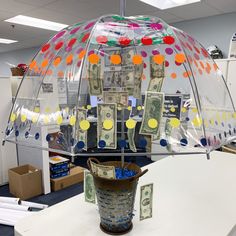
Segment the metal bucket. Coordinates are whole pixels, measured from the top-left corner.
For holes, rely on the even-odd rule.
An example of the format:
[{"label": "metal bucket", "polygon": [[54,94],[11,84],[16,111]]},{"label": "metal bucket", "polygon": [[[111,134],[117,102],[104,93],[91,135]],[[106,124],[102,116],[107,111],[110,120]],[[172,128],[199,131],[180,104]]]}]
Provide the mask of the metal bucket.
[{"label": "metal bucket", "polygon": [[[91,172],[91,168],[90,161],[98,163],[100,162],[94,158],[89,158],[88,163],[89,168],[92,175],[93,175],[98,204],[100,217],[100,228],[106,233],[114,235],[120,235],[129,232],[132,228],[133,209],[135,200],[136,190],[139,177],[146,173],[148,170],[142,172],[139,166],[135,164],[131,163],[125,163],[123,167],[127,166],[129,170],[133,170],[137,173],[135,176],[125,179],[108,179],[100,177]],[[121,162],[115,161],[110,161],[108,162],[103,162],[102,165],[113,166],[121,168]]]}]

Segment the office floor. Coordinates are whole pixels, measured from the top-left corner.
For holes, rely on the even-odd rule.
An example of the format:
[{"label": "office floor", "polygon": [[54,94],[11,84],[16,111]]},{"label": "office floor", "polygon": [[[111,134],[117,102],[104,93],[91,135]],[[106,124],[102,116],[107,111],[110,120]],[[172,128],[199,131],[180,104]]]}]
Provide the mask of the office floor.
[{"label": "office floor", "polygon": [[[44,204],[51,206],[65,200],[83,192],[83,183],[79,183],[81,184],[76,184],[69,187],[65,189],[55,192],[54,192],[44,195],[33,198],[29,200],[31,201]],[[131,162],[129,161],[134,162],[141,167],[151,163],[153,162],[148,158],[144,157],[138,157],[136,158],[127,158],[126,161]],[[14,234],[14,228],[9,226],[1,225],[0,223],[0,236],[13,236]],[[4,186],[0,186],[0,196],[4,196],[11,197],[13,196],[9,193],[9,187],[10,186],[6,185]],[[86,162],[86,158],[80,158],[75,160],[75,164],[87,168]],[[103,158],[99,158],[101,162],[102,160],[103,162]],[[113,160],[115,159],[114,157]]]}]

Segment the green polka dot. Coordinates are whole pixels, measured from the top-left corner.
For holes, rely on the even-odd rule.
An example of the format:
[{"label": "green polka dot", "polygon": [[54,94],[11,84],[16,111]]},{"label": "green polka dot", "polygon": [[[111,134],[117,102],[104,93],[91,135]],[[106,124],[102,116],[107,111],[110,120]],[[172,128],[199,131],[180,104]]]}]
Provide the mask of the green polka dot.
[{"label": "green polka dot", "polygon": [[125,17],[124,17],[117,15],[113,15],[112,18],[116,20],[125,20]]}]

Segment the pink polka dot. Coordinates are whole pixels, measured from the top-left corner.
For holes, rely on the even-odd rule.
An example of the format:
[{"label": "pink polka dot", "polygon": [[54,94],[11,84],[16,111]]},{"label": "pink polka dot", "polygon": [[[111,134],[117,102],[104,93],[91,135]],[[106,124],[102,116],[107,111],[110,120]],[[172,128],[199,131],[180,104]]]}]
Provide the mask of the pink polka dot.
[{"label": "pink polka dot", "polygon": [[76,52],[78,55],[83,49],[83,48],[79,48]]},{"label": "pink polka dot", "polygon": [[165,50],[166,54],[171,55],[173,54],[173,49],[171,48],[166,48]]},{"label": "pink polka dot", "polygon": [[181,47],[179,45],[175,45],[175,48],[179,51],[181,51]]},{"label": "pink polka dot", "polygon": [[101,50],[100,53],[100,54],[103,58],[105,54],[104,50]]},{"label": "pink polka dot", "polygon": [[75,34],[80,28],[81,27],[77,27],[73,29],[72,29],[70,33],[71,34]]},{"label": "pink polka dot", "polygon": [[90,50],[88,53],[88,56],[95,53],[94,50]]},{"label": "pink polka dot", "polygon": [[66,32],[65,30],[63,31],[62,31],[55,35],[52,40],[54,42],[59,38],[63,36]]},{"label": "pink polka dot", "polygon": [[169,65],[169,63],[166,59],[165,63],[165,67],[168,67]]},{"label": "pink polka dot", "polygon": [[81,61],[78,61],[77,66],[78,67],[82,66],[81,65]]},{"label": "pink polka dot", "polygon": [[95,22],[91,22],[83,28],[86,30],[89,29],[91,27],[95,24]]},{"label": "pink polka dot", "polygon": [[146,51],[141,51],[142,58],[143,57],[147,57],[147,55]]},{"label": "pink polka dot", "polygon": [[139,24],[135,23],[130,23],[129,22],[128,27],[132,29],[136,29],[140,27]]},{"label": "pink polka dot", "polygon": [[198,54],[194,53],[194,58],[197,60],[201,59],[200,58]]},{"label": "pink polka dot", "polygon": [[183,63],[179,63],[175,61],[175,63],[177,66],[181,66],[182,64]]},{"label": "pink polka dot", "polygon": [[150,28],[152,28],[154,30],[162,30],[163,29],[163,25],[160,23],[152,23],[150,24]]},{"label": "pink polka dot", "polygon": [[152,50],[152,54],[155,55],[159,54],[161,53],[157,50]]},{"label": "pink polka dot", "polygon": [[146,63],[143,64],[145,70],[146,66],[147,67]]},{"label": "pink polka dot", "polygon": [[188,41],[192,44],[196,43],[195,42],[195,40],[189,35],[187,35],[188,39]]},{"label": "pink polka dot", "polygon": [[186,45],[189,50],[192,51],[192,48],[188,42],[186,42]]},{"label": "pink polka dot", "polygon": [[67,46],[65,49],[66,52],[70,52],[72,49],[72,47]]}]

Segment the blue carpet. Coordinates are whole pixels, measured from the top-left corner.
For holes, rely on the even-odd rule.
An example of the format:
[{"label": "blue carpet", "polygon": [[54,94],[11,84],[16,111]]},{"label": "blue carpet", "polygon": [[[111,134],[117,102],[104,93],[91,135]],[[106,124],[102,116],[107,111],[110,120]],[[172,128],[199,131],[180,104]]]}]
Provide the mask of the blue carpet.
[{"label": "blue carpet", "polygon": [[[31,201],[51,206],[67,199],[79,194],[83,192],[83,183],[79,183],[81,184],[76,184],[64,189],[44,195],[38,196],[28,200],[29,201]],[[135,163],[141,167],[151,163],[153,162],[148,158],[144,157],[126,157],[126,161]],[[0,224],[0,236],[14,236],[14,228]],[[0,196],[13,197],[9,192],[9,187],[10,186],[6,185],[4,186],[0,186]],[[80,157],[75,159],[75,164],[83,167],[87,168],[87,158]],[[101,162],[105,161],[109,159],[107,157],[102,157],[102,156],[98,158]],[[111,157],[109,160],[120,160],[120,158],[118,157]]]}]

